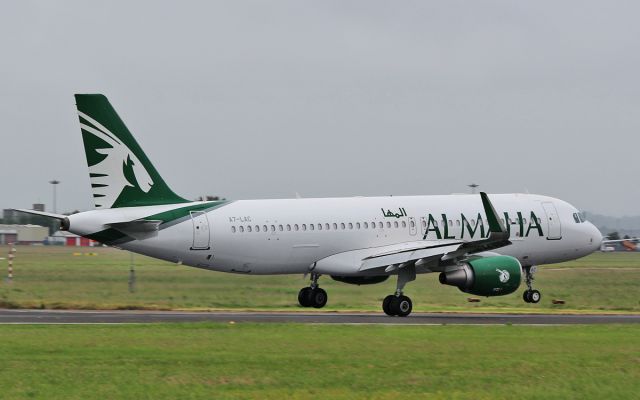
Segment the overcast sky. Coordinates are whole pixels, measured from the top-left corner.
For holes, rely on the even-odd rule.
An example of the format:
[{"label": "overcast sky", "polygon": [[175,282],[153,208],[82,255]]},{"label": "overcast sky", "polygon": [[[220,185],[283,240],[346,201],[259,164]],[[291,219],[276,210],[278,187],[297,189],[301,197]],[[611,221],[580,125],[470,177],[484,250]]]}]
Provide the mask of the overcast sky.
[{"label": "overcast sky", "polygon": [[640,86],[640,2],[534,1],[235,1],[155,1],[0,1],[0,183],[0,208],[29,207],[34,202],[53,203],[49,179],[60,179],[58,211],[91,209],[88,174],[73,97],[74,93],[105,93],[169,185],[186,198],[214,193],[231,199],[305,197],[440,194],[468,191],[467,184],[475,182],[488,192],[531,192],[559,197],[584,210],[610,215],[639,214]]}]

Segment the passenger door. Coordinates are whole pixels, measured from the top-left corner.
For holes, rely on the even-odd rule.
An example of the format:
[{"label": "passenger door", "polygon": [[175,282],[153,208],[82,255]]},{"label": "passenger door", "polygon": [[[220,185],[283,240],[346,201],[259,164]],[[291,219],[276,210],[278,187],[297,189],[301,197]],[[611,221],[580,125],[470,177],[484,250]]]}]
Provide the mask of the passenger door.
[{"label": "passenger door", "polygon": [[552,202],[543,202],[542,205],[546,215],[547,219],[547,240],[558,240],[562,238],[561,226],[561,222],[555,206]]},{"label": "passenger door", "polygon": [[206,213],[202,211],[191,211],[190,213],[192,221],[193,229],[193,242],[191,250],[206,250],[210,249],[210,232],[209,225]]}]

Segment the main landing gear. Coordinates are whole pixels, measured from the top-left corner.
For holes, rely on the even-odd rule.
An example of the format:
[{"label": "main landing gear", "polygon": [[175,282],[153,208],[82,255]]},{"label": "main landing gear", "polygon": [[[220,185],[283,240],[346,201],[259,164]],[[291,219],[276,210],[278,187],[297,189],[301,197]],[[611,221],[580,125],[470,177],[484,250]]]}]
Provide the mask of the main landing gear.
[{"label": "main landing gear", "polygon": [[395,316],[406,317],[412,312],[412,302],[410,298],[403,295],[403,291],[405,284],[416,279],[415,266],[411,265],[400,269],[398,275],[397,288],[395,294],[386,296],[382,304],[383,311],[390,316]]},{"label": "main landing gear", "polygon": [[535,266],[526,266],[522,268],[524,268],[525,276],[525,281],[527,286],[527,290],[523,294],[523,300],[528,303],[538,303],[541,299],[541,295],[539,291],[532,289],[532,284],[534,279],[534,275],[537,269]]},{"label": "main landing gear", "polygon": [[298,298],[299,304],[303,307],[308,307],[321,308],[325,306],[327,302],[328,298],[326,291],[322,289],[318,286],[318,279],[320,275],[316,273],[311,273],[311,283],[309,287],[302,288],[298,294]]}]

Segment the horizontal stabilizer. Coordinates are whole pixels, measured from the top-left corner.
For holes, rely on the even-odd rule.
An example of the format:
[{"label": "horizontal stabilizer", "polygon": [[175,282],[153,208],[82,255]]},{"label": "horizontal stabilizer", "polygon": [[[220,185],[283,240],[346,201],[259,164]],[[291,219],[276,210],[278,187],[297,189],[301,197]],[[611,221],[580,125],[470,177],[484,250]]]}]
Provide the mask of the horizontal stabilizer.
[{"label": "horizontal stabilizer", "polygon": [[26,209],[12,209],[15,211],[44,217],[51,218],[63,221],[68,217],[65,215],[58,214],[45,212]]}]

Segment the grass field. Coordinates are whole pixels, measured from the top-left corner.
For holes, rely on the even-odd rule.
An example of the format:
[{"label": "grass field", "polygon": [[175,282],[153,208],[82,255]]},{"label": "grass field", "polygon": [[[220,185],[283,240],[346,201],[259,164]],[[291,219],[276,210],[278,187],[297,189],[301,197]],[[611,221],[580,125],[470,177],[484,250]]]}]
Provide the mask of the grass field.
[{"label": "grass field", "polygon": [[[300,276],[243,276],[206,271],[168,263],[137,255],[134,259],[137,280],[135,293],[128,292],[130,256],[128,252],[108,248],[82,249],[63,247],[19,246],[14,266],[14,282],[0,282],[0,307],[41,308],[70,308],[119,309],[134,308],[161,309],[261,309],[303,310],[297,305],[297,291],[308,282]],[[596,253],[584,259],[557,265],[543,266],[537,274],[536,286],[543,294],[543,301],[537,305],[525,304],[521,298],[522,289],[512,295],[482,299],[481,303],[467,303],[468,295],[452,287],[439,285],[436,274],[420,275],[416,281],[407,285],[406,292],[413,300],[415,311],[505,311],[548,312],[640,312],[640,253]],[[380,310],[380,301],[395,290],[395,278],[382,284],[358,287],[337,282],[323,276],[320,284],[328,291],[329,301],[325,310]],[[97,256],[73,255],[74,251],[96,252]],[[566,300],[566,305],[551,305],[552,298]],[[0,248],[0,257],[7,255],[7,246]],[[0,266],[7,266],[6,261],[0,261]]]},{"label": "grass field", "polygon": [[274,324],[159,324],[155,325],[26,325],[0,326],[0,399],[34,399],[216,399],[235,398],[268,399],[386,399],[409,398],[464,399],[635,399],[640,389],[640,326],[572,326],[550,327],[502,326],[353,326]]}]

